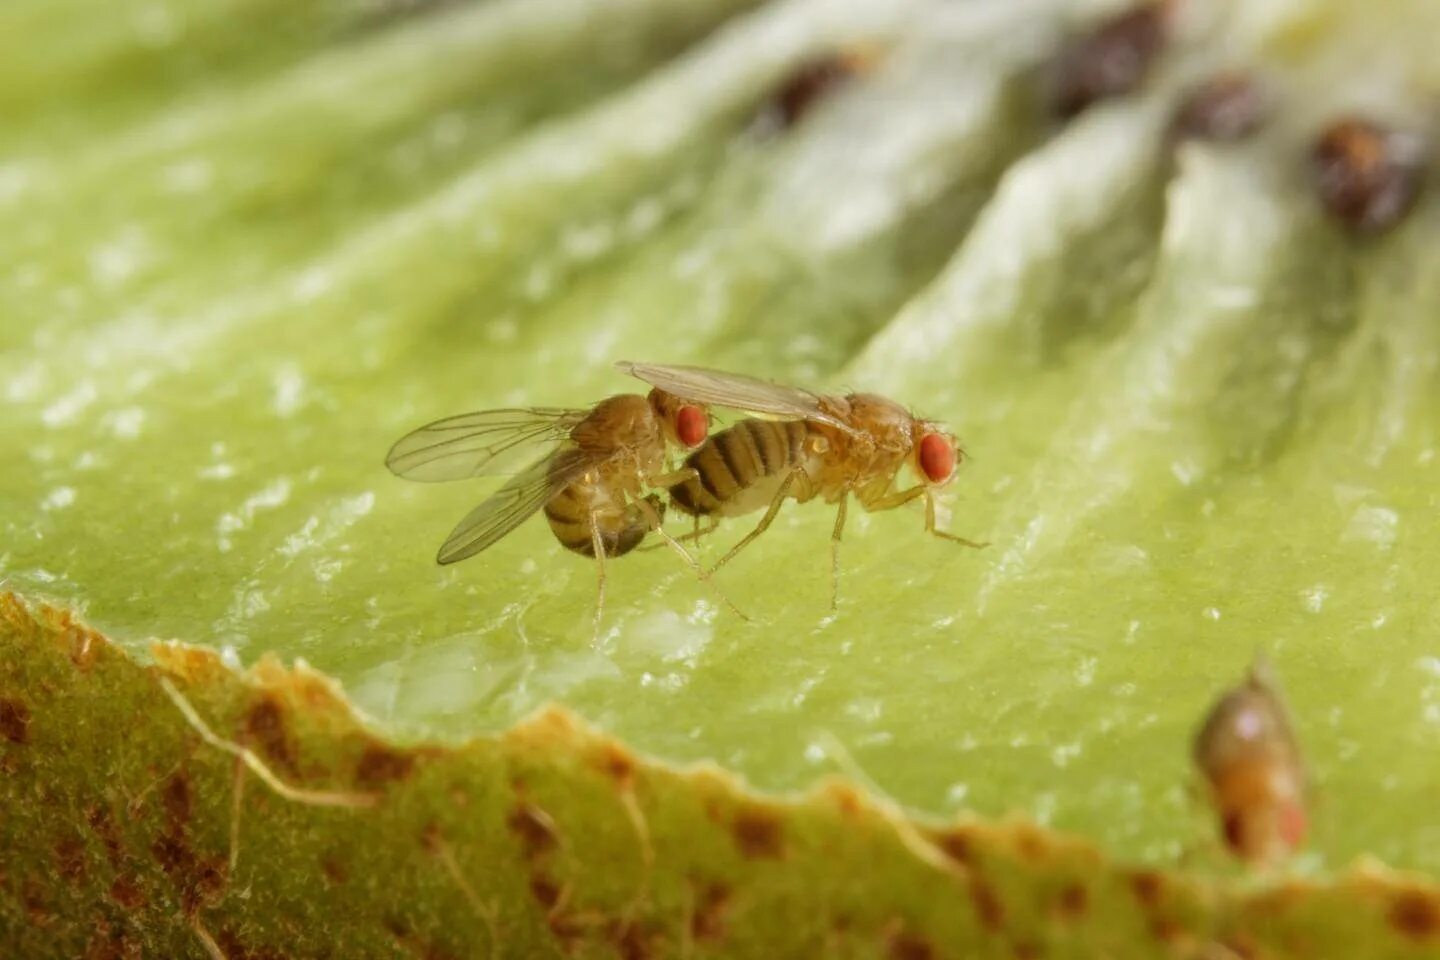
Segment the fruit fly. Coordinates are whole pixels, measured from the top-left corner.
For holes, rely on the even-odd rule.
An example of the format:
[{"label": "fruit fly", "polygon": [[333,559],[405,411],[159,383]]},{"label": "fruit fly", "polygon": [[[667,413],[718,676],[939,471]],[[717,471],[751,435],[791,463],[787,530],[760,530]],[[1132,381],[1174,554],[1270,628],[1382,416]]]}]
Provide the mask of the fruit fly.
[{"label": "fruit fly", "polygon": [[[868,513],[891,509],[923,498],[927,533],[976,548],[984,545],[936,529],[936,492],[950,481],[963,455],[954,436],[934,421],[917,418],[898,403],[874,394],[822,395],[753,378],[696,367],[622,363],[618,367],[657,388],[694,403],[721,406],[781,419],[745,419],[711,436],[683,462],[690,474],[669,487],[672,504],[682,511],[698,519],[737,516],[766,509],[760,522],[711,569],[716,571],[768,529],[787,497],[803,503],[818,498],[838,508],[831,540],[832,609],[838,596],[838,554],[851,494]],[[912,486],[896,490],[897,476],[909,464],[919,481]]]},{"label": "fruit fly", "polygon": [[505,473],[519,458],[546,450],[460,521],[438,551],[436,562],[447,565],[476,555],[501,539],[537,511],[543,510],[555,537],[566,549],[596,559],[599,580],[595,620],[597,635],[605,599],[605,560],[629,553],[653,530],[675,550],[705,583],[710,578],[688,551],[661,529],[665,502],[647,489],[665,489],[688,478],[688,470],[669,471],[666,456],[672,446],[688,451],[701,445],[710,431],[705,408],[657,389],[646,396],[625,394],[609,397],[589,409],[541,408],[501,409],[456,415],[425,425],[401,438],[391,449],[385,463],[399,477],[424,482],[443,482]]},{"label": "fruit fly", "polygon": [[1195,738],[1193,756],[1207,787],[1210,800],[1219,815],[1224,842],[1233,854],[1250,863],[1273,865],[1302,844],[1308,824],[1305,810],[1306,780],[1298,746],[1268,660],[1262,656],[1256,660],[1244,682],[1224,694],[1212,708]]}]

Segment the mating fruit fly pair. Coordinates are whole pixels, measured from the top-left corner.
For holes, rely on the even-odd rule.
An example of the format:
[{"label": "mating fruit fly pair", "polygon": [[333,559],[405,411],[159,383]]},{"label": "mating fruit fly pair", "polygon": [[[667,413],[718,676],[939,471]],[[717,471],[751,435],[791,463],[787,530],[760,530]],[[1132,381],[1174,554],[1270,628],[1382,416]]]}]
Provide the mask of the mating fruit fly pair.
[{"label": "mating fruit fly pair", "polygon": [[[659,490],[683,513],[712,520],[766,510],[760,523],[715,565],[716,570],[766,530],[788,497],[803,503],[817,497],[838,507],[832,539],[832,585],[838,582],[838,550],[851,494],[868,511],[891,509],[918,499],[925,502],[925,529],[943,539],[980,546],[935,528],[935,492],[951,479],[962,455],[953,436],[936,423],[916,417],[895,402],[873,394],[821,395],[740,375],[694,367],[623,363],[618,367],[653,386],[648,395],[620,394],[586,409],[532,408],[492,410],[449,417],[419,428],[394,444],[386,466],[405,479],[433,482],[507,473],[521,457],[546,451],[459,522],[436,556],[447,565],[482,552],[541,509],[562,546],[597,560],[599,587],[595,618],[598,627],[604,604],[605,560],[630,552],[653,530],[708,585],[710,575],[662,524],[667,505]],[[715,405],[774,419],[745,419],[710,436],[708,408]],[[895,489],[897,476],[909,464],[919,481],[908,489]],[[668,463],[672,449],[689,454],[677,470]]]}]

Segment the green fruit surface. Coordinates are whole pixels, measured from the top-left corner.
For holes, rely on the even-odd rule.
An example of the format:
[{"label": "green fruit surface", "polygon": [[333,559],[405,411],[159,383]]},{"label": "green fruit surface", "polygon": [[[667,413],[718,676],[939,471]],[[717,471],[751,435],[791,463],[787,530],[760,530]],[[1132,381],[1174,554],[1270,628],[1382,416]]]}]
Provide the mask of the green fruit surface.
[{"label": "green fruit surface", "polygon": [[[10,0],[0,20],[0,172],[0,587],[72,609],[143,663],[155,638],[209,646],[235,666],[271,653],[333,676],[375,729],[401,742],[464,743],[557,703],[645,755],[676,763],[713,761],[763,791],[797,791],[842,772],[907,809],[932,816],[1019,817],[1084,839],[1119,861],[1243,885],[1194,794],[1189,740],[1208,707],[1262,649],[1276,663],[1313,781],[1312,840],[1286,871],[1323,880],[1362,857],[1436,877],[1440,856],[1440,189],[1384,236],[1356,239],[1327,217],[1311,191],[1306,146],[1327,119],[1352,110],[1433,133],[1440,12],[1431,2],[1182,4],[1174,41],[1142,89],[1060,124],[1045,112],[1046,65],[1068,30],[1093,20],[1104,4],[681,0],[490,0],[476,3]],[[955,429],[968,455],[944,498],[943,526],[991,545],[980,551],[926,536],[920,510],[851,515],[843,542],[838,610],[829,610],[830,507],[795,504],[715,581],[751,619],[740,621],[663,548],[611,562],[603,635],[592,638],[595,565],[561,548],[538,517],[474,560],[441,569],[434,549],[495,483],[405,484],[383,468],[389,443],[424,421],[484,407],[578,405],[641,387],[612,370],[619,359],[701,363],[820,389],[879,391]],[[1167,128],[1180,94],[1198,77],[1236,64],[1258,68],[1275,107],[1261,134],[1243,144],[1176,144]],[[877,71],[834,91],[792,130],[759,122],[770,94],[808,58],[855,41],[886,50]],[[738,518],[699,548],[711,563],[758,518]]]}]

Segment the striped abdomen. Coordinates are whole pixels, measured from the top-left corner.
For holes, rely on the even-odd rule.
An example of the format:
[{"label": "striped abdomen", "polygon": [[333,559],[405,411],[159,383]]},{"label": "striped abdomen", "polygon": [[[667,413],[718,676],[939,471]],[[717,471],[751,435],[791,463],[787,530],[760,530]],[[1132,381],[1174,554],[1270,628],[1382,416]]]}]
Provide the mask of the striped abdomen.
[{"label": "striped abdomen", "polygon": [[[546,503],[544,510],[548,522],[558,541],[569,550],[590,557],[594,557],[594,544],[591,527],[591,511],[595,512],[601,543],[607,557],[618,557],[633,550],[654,527],[640,505],[631,503],[622,510],[606,489],[580,480],[563,489]],[[663,517],[666,504],[654,494],[646,498],[659,516]]]},{"label": "striped abdomen", "polygon": [[685,466],[696,471],[699,476],[669,489],[672,501],[679,510],[692,515],[737,516],[767,507],[786,476],[806,459],[805,444],[809,431],[803,422],[792,421],[782,422],[746,419],[712,436],[686,459]]}]

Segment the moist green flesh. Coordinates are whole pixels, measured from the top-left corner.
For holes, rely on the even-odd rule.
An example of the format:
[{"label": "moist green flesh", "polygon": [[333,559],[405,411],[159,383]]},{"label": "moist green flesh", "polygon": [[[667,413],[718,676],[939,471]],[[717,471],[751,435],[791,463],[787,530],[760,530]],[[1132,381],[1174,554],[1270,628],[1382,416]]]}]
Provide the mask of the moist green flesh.
[{"label": "moist green flesh", "polygon": [[[467,19],[477,51],[506,50],[507,64],[450,88],[451,61],[399,56],[398,32],[333,40],[261,81],[218,79],[172,142],[134,134],[18,153],[5,168],[6,257],[0,423],[18,458],[0,477],[0,569],[11,587],[71,603],[134,651],[156,635],[300,658],[340,678],[361,707],[398,735],[455,737],[498,728],[555,699],[644,750],[677,760],[712,758],[767,788],[801,787],[834,767],[833,741],[894,798],[927,811],[1019,812],[1095,838],[1121,856],[1168,862],[1211,836],[1187,791],[1189,736],[1211,700],[1264,647],[1277,663],[1317,785],[1312,869],[1371,853],[1398,865],[1440,869],[1432,796],[1440,783],[1440,654],[1434,585],[1440,202],[1426,198],[1400,230],[1369,245],[1350,243],[1322,219],[1305,191],[1294,119],[1244,147],[1166,149],[1162,126],[1183,55],[1147,95],[1097,109],[1061,131],[1042,123],[1028,97],[1057,20],[932,11],[890,4],[849,28],[831,6],[691,2],[683,16],[656,2],[599,4],[611,28],[639,40],[617,67],[555,10],[513,2],[430,12],[383,29],[457,37],[443,17]],[[620,358],[703,362],[819,387],[876,389],[956,428],[970,454],[949,493],[949,528],[993,545],[980,552],[925,536],[918,511],[852,517],[843,549],[839,611],[830,614],[827,545],[834,512],[817,503],[792,508],[716,581],[753,621],[735,619],[663,549],[611,563],[604,638],[591,643],[595,567],[562,549],[538,518],[474,561],[441,570],[433,549],[490,485],[405,485],[380,465],[389,442],[420,422],[458,411],[514,404],[583,404],[636,386],[609,369]],[[872,34],[901,41],[880,73],[841,92],[793,131],[767,139],[748,125],[767,89],[833,38]],[[1306,99],[1305,116],[1348,105],[1343,69],[1315,51],[1349,22],[1324,11],[1296,23],[1256,16],[1190,59],[1253,47],[1331,82]],[[1424,62],[1378,98],[1403,112],[1424,92]],[[700,552],[712,561],[750,525],[731,520]],[[160,131],[175,106],[158,98],[135,129]],[[331,78],[356,99],[294,98]]]}]

